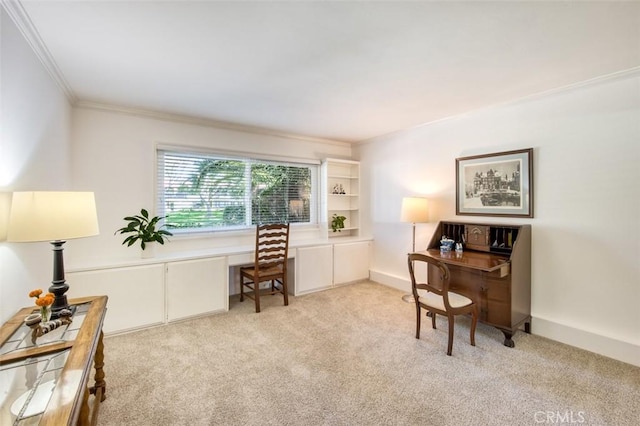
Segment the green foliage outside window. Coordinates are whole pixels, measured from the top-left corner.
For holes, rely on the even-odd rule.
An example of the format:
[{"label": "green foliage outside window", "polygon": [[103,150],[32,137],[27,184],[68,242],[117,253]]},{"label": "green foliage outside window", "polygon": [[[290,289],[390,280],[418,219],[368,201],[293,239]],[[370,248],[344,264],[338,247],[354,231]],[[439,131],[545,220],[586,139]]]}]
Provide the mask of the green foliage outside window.
[{"label": "green foliage outside window", "polygon": [[165,222],[168,229],[187,229],[192,230],[217,229],[233,229],[263,223],[287,222],[292,223],[311,223],[312,166],[303,164],[299,165],[243,159],[228,159],[160,151],[158,160],[161,180],[159,190],[160,210],[167,218]]}]

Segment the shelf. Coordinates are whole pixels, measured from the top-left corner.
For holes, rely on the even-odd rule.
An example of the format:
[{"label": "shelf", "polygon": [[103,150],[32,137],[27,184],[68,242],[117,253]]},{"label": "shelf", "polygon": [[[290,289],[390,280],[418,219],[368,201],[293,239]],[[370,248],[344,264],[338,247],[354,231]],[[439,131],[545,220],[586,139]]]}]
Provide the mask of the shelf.
[{"label": "shelf", "polygon": [[331,179],[359,179],[359,176],[343,175],[328,175],[328,178]]},{"label": "shelf", "polygon": [[328,228],[328,233],[330,237],[341,237],[356,236],[359,234],[360,216],[359,196],[360,188],[360,166],[359,161],[332,159],[326,159],[323,165],[325,173],[325,201],[326,203],[324,212],[327,222],[330,223],[333,215],[345,216],[345,228],[341,228],[341,232],[333,232],[330,226]]}]

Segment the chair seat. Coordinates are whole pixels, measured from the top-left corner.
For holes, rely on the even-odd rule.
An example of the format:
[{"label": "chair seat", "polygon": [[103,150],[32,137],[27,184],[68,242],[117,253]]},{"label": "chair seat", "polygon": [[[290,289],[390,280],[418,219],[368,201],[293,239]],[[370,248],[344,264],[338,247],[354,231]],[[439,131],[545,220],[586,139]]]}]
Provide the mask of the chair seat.
[{"label": "chair seat", "polygon": [[[425,290],[418,290],[418,301],[423,304],[440,310],[445,311],[444,299],[443,297],[432,292],[429,292]],[[457,293],[452,292],[448,292],[449,302],[452,308],[458,308],[470,305],[473,303],[471,299]]]},{"label": "chair seat", "polygon": [[[259,268],[259,273],[260,279],[266,281],[271,280],[271,277],[281,277],[283,273],[283,268],[278,265],[268,267],[263,267]],[[256,273],[255,267],[251,266],[252,267],[247,267],[241,268],[241,273],[246,276],[255,277]]]}]

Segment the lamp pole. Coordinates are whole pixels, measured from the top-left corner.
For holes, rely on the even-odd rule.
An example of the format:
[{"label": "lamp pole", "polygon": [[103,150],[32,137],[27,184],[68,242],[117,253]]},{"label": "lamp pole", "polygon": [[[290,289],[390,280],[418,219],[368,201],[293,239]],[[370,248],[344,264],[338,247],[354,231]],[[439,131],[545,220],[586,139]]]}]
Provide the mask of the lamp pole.
[{"label": "lamp pole", "polygon": [[53,260],[53,277],[52,284],[49,288],[49,292],[54,294],[55,298],[51,308],[51,318],[54,319],[58,318],[60,310],[69,309],[67,297],[65,294],[69,288],[69,284],[66,284],[64,272],[63,249],[62,245],[66,242],[61,240],[51,241],[53,248],[54,257]]}]

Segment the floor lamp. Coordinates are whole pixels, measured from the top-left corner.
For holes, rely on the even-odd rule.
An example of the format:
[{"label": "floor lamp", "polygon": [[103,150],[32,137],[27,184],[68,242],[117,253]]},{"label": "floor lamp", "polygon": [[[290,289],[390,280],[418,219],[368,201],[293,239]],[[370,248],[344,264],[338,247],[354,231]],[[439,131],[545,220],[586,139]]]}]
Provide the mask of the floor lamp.
[{"label": "floor lamp", "polygon": [[57,318],[59,312],[63,309],[69,309],[67,298],[65,294],[69,287],[65,281],[63,255],[63,245],[65,240],[99,235],[94,192],[14,192],[10,209],[7,236],[7,240],[11,242],[38,242],[49,241],[53,246],[54,259],[53,264],[53,279],[48,291],[56,295],[52,307],[52,318]]},{"label": "floor lamp", "polygon": [[[415,252],[416,249],[415,244],[416,223],[423,223],[428,222],[428,202],[426,198],[418,197],[406,197],[402,199],[401,220],[403,222],[408,222],[412,223],[413,227],[412,251]],[[406,302],[414,303],[415,302],[413,294],[406,294],[401,297]]]}]

